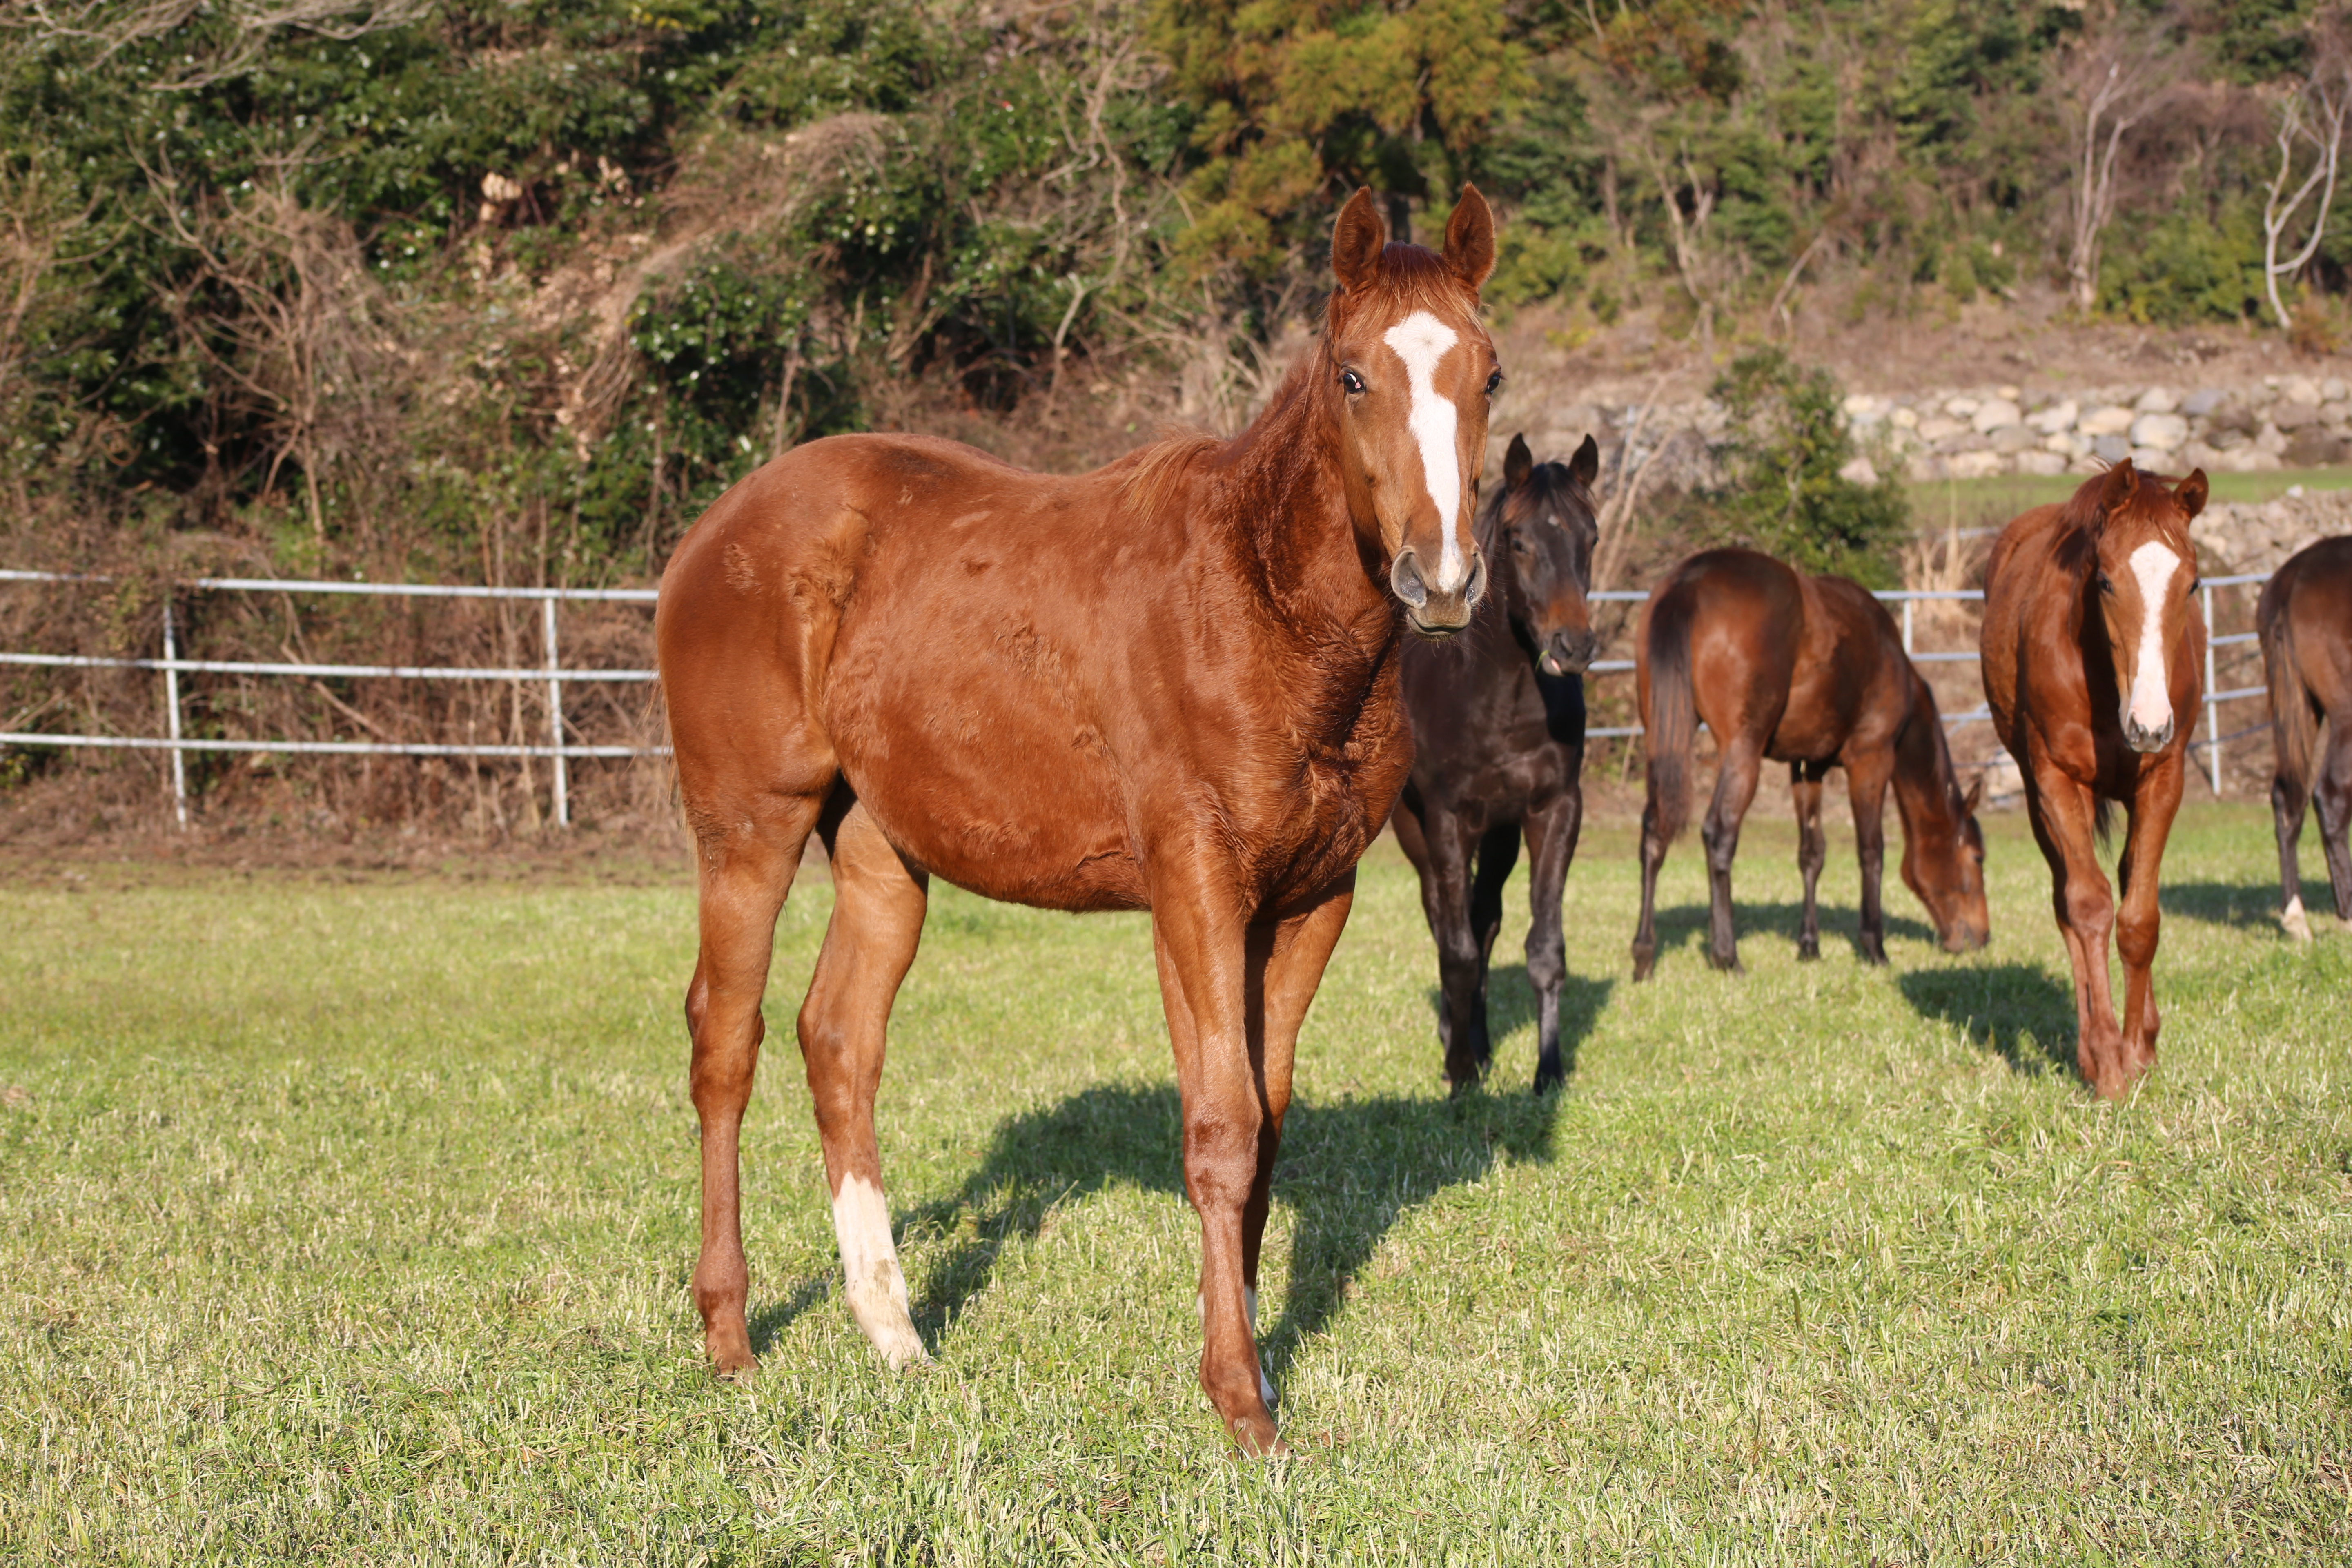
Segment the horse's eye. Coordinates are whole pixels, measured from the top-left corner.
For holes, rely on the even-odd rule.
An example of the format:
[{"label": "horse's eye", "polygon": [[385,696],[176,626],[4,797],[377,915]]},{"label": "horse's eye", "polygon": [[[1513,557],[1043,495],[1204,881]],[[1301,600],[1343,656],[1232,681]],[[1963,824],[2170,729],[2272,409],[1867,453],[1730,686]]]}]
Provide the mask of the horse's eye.
[{"label": "horse's eye", "polygon": [[2107,574],[2101,573],[2096,579],[2098,591],[2104,595],[2112,595],[2115,591],[2113,582]]},{"label": "horse's eye", "polygon": [[1485,385],[1485,393],[1491,397],[1501,384],[1504,378],[1502,374],[1498,368],[1491,374]]},{"label": "horse's eye", "polygon": [[1360,395],[1365,390],[1365,384],[1360,377],[1351,370],[1341,372],[1340,382],[1344,392],[1350,396]]}]

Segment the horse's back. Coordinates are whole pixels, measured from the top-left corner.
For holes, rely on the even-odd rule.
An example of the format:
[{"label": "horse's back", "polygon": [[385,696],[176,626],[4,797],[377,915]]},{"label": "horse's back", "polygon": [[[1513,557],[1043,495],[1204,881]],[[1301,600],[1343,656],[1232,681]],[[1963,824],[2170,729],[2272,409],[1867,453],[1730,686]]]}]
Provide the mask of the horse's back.
[{"label": "horse's back", "polygon": [[2033,616],[2039,594],[2058,580],[2053,574],[2059,547],[2065,532],[2063,505],[2053,503],[2029,510],[2011,521],[1997,537],[1985,571],[1985,606],[1979,634],[1980,671],[1995,728],[2004,745],[2016,754],[2018,743],[2014,727],[2021,663],[2028,655],[2025,627]]},{"label": "horse's back", "polygon": [[1685,661],[1698,716],[1719,734],[1776,722],[1801,655],[1804,624],[1804,587],[1798,573],[1784,563],[1759,552],[1735,547],[1705,551],[1685,560],[1655,592],[1645,609],[1641,654],[1653,667]]}]

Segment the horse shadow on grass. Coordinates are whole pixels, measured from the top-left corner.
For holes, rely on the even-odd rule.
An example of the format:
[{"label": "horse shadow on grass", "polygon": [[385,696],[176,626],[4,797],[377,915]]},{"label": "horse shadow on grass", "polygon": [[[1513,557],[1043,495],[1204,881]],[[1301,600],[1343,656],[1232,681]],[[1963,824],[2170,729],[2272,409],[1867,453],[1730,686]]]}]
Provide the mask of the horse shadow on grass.
[{"label": "horse shadow on grass", "polygon": [[[2229,884],[2214,882],[2163,883],[2158,900],[2163,913],[2239,929],[2277,931],[2282,896],[2276,879],[2264,884]],[[2317,880],[2318,896],[2311,897],[2310,878],[2305,878],[2305,904],[2314,913],[2333,912],[2332,898],[2323,871]]]},{"label": "horse shadow on grass", "polygon": [[[1563,980],[1559,1005],[1559,1044],[1562,1073],[1567,1079],[1575,1076],[1579,1046],[1595,1026],[1616,983],[1611,978],[1588,979],[1570,973]],[[1538,1023],[1538,1000],[1523,963],[1490,966],[1487,976],[1487,1016],[1490,1040],[1499,1044],[1523,1026],[1532,1030]],[[1435,1035],[1435,1023],[1444,1016],[1445,1004],[1443,987],[1432,985],[1425,994],[1433,1022],[1433,1061],[1442,1066],[1444,1050]],[[1488,1087],[1498,1091],[1507,1087],[1488,1074]]]},{"label": "horse shadow on grass", "polygon": [[[1333,1320],[1355,1279],[1399,1220],[1448,1188],[1482,1180],[1500,1159],[1549,1163],[1559,1095],[1478,1089],[1456,1098],[1373,1096],[1323,1102],[1296,1098],[1287,1114],[1273,1192],[1294,1219],[1286,1293],[1261,1343],[1269,1374],[1280,1380],[1301,1347]],[[1174,1086],[1103,1085],[1002,1122],[983,1159],[955,1194],[907,1214],[906,1232],[954,1237],[929,1271],[912,1305],[918,1331],[932,1346],[989,1279],[1005,1246],[1036,1237],[1055,1208],[1118,1184],[1181,1196],[1181,1100]],[[1566,1063],[1596,1018],[1611,983],[1571,980],[1562,994],[1562,1054]],[[1523,1022],[1534,1016],[1531,994],[1518,1019],[1507,1009],[1496,1021]],[[1433,1074],[1441,1060],[1433,1028],[1428,1040]]]},{"label": "horse shadow on grass", "polygon": [[1969,1039],[2004,1058],[2013,1071],[2031,1076],[2074,1070],[2075,1020],[2073,990],[2036,966],[2019,963],[1942,967],[1906,971],[1897,975],[1897,986],[1910,1005],[1924,1017],[1938,1018],[1958,1026]]},{"label": "horse shadow on grass", "polygon": [[[1802,922],[1802,904],[1797,900],[1762,903],[1734,899],[1734,930],[1742,943],[1761,934],[1796,947]],[[1662,957],[1685,946],[1703,958],[1711,915],[1708,904],[1697,903],[1657,910],[1658,954]],[[1817,904],[1819,929],[1825,952],[1835,942],[1844,941],[1859,958],[1859,908],[1837,906],[1824,900]],[[1887,907],[1885,911],[1885,933],[1890,939],[1900,938],[1933,943],[1937,940],[1930,925]]]}]

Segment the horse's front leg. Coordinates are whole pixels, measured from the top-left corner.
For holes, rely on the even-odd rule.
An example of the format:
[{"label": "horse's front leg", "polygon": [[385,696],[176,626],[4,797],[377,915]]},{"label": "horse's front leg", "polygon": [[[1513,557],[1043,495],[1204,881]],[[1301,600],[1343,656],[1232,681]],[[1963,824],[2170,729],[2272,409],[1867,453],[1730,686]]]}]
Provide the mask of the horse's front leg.
[{"label": "horse's front leg", "polygon": [[[1244,1309],[1255,1345],[1257,1324],[1259,1268],[1264,1233],[1270,1210],[1271,1185],[1291,1090],[1297,1035],[1351,909],[1356,876],[1353,869],[1304,909],[1278,921],[1251,926],[1247,959],[1255,978],[1249,990],[1251,1046],[1265,1116],[1258,1142],[1256,1172],[1243,1219],[1242,1247]],[[1276,1397],[1260,1365],[1260,1392],[1270,1411]]]},{"label": "horse's front leg", "polygon": [[1885,850],[1885,795],[1891,779],[1892,753],[1890,750],[1883,765],[1850,758],[1846,764],[1852,810],[1854,820],[1861,881],[1858,940],[1864,961],[1874,964],[1885,964],[1883,882]]},{"label": "horse's front leg", "polygon": [[1560,1044],[1560,1001],[1566,975],[1563,921],[1564,883],[1580,832],[1581,787],[1571,786],[1555,800],[1529,813],[1524,827],[1530,849],[1531,921],[1525,946],[1528,977],[1538,1000],[1538,1059],[1533,1088],[1538,1095],[1562,1086],[1566,1076]]},{"label": "horse's front leg", "polygon": [[2069,952],[2078,1021],[2078,1071],[2098,1093],[2112,1098],[2123,1092],[2121,1035],[2116,1020],[2107,966],[2107,941],[2115,921],[2111,888],[2098,867],[2095,843],[2095,802],[2092,792],[2030,748],[2026,763],[2029,815],[2039,844],[2052,870],[2053,912]]},{"label": "horse's front leg", "polygon": [[2184,752],[2175,752],[2144,773],[2129,809],[2129,830],[2118,867],[2123,895],[2116,930],[2117,948],[2124,965],[2126,998],[2122,1034],[2122,1068],[2126,1086],[2154,1064],[2160,1017],[2152,994],[2152,967],[2160,937],[2159,876],[2161,856],[2185,786]]},{"label": "horse's front leg", "polygon": [[1253,1059],[1250,1013],[1263,999],[1255,995],[1249,921],[1229,869],[1199,849],[1156,853],[1152,910],[1155,952],[1182,1103],[1182,1155],[1186,1191],[1200,1220],[1202,1239],[1199,1300],[1203,1335],[1199,1382],[1234,1441],[1248,1454],[1284,1452],[1267,1402],[1248,1310],[1247,1215],[1259,1183],[1269,1119],[1259,1062]]},{"label": "horse's front leg", "polygon": [[[1474,925],[1472,858],[1477,840],[1458,814],[1441,806],[1427,809],[1412,821],[1414,835],[1406,846],[1419,873],[1424,913],[1437,950],[1441,994],[1439,1033],[1444,1050],[1444,1076],[1457,1095],[1478,1079],[1490,1050],[1483,994],[1483,966],[1478,934]],[[1405,812],[1399,810],[1400,839],[1404,840]]]}]

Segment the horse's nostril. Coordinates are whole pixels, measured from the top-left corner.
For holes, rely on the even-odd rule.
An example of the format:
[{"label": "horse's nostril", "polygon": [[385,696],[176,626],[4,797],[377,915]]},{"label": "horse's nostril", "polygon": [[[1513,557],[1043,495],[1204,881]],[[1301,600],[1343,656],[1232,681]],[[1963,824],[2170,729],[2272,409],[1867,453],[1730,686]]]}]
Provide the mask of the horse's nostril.
[{"label": "horse's nostril", "polygon": [[1464,593],[1465,603],[1474,608],[1484,596],[1487,584],[1487,573],[1482,552],[1474,552],[1469,574]]},{"label": "horse's nostril", "polygon": [[1416,609],[1427,604],[1428,591],[1413,551],[1407,550],[1401,552],[1392,565],[1391,576],[1392,589],[1402,602]]}]

